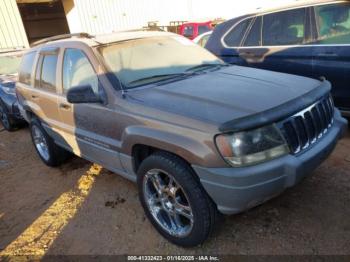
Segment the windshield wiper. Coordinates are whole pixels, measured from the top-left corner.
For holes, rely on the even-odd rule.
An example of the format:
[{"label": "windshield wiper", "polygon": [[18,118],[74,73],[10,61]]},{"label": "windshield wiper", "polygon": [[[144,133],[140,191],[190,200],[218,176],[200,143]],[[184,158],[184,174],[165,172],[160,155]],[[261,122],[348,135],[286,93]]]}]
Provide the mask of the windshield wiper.
[{"label": "windshield wiper", "polygon": [[186,72],[191,71],[203,70],[209,68],[214,67],[218,67],[227,66],[227,64],[219,63],[205,63],[203,64],[202,64],[188,68],[186,71]]},{"label": "windshield wiper", "polygon": [[160,79],[154,81],[148,82],[147,84],[154,83],[170,79],[170,78],[186,76],[191,75],[188,73],[173,73],[171,74],[162,74],[154,75],[138,79],[135,80],[128,83],[128,85],[124,86],[127,88],[136,87],[138,86],[138,83],[142,83],[143,84],[139,84],[139,85],[143,85],[147,83],[143,83],[141,82],[143,82],[149,80],[160,78]]}]

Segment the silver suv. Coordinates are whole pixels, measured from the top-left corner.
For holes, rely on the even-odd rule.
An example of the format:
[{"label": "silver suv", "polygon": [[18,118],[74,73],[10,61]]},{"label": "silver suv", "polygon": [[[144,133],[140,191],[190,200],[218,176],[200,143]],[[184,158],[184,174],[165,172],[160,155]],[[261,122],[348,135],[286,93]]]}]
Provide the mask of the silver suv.
[{"label": "silver suv", "polygon": [[21,112],[30,125],[33,143],[41,159],[49,166],[58,166],[71,153],[97,163],[137,183],[141,202],[147,216],[157,230],[166,238],[175,244],[187,247],[200,244],[207,238],[215,225],[219,214],[235,214],[260,204],[294,185],[320,164],[331,152],[346,128],[346,122],[334,107],[330,93],[331,85],[326,80],[322,82],[302,77],[236,66],[229,66],[207,51],[181,36],[162,32],[124,32],[102,36],[92,36],[85,34],[54,37],[40,42],[25,54],[22,62],[17,89]]}]

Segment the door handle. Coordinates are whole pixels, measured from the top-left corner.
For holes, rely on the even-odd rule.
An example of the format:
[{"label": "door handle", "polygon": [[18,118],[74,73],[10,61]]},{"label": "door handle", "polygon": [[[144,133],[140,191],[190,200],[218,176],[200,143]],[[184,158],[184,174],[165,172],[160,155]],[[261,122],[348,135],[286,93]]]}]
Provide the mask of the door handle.
[{"label": "door handle", "polygon": [[240,56],[247,58],[261,58],[261,55],[257,54],[253,52],[244,52],[240,53]]},{"label": "door handle", "polygon": [[67,104],[63,103],[60,103],[59,107],[62,109],[66,110],[70,110],[71,108],[71,106]]},{"label": "door handle", "polygon": [[31,96],[33,100],[34,99],[35,100],[39,98],[39,96],[37,95],[32,94]]}]

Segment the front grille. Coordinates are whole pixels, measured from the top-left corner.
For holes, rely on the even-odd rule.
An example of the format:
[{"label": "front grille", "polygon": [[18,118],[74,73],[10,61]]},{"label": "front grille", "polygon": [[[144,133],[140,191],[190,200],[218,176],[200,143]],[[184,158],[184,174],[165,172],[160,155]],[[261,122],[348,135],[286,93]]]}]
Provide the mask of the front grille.
[{"label": "front grille", "polygon": [[289,146],[292,153],[297,154],[301,152],[309,147],[317,141],[325,134],[333,124],[334,106],[331,96],[327,96],[329,97],[324,98],[302,111],[285,120],[280,123],[280,127],[281,131],[285,138]]}]

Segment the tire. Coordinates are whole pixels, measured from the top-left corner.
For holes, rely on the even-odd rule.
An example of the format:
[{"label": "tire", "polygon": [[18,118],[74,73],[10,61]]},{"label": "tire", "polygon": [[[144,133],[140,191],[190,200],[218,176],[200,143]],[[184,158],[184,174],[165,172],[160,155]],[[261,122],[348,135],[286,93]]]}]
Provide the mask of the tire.
[{"label": "tire", "polygon": [[[42,126],[40,121],[36,118],[32,118],[30,125],[30,130],[33,144],[39,156],[44,163],[48,166],[52,167],[56,167],[62,164],[70,155],[66,150],[62,148],[55,144],[54,140],[49,136]],[[38,139],[40,140],[43,147],[38,146]],[[38,137],[39,133],[41,135],[40,139]],[[42,149],[45,148],[47,149]]]},{"label": "tire", "polygon": [[[209,236],[212,232],[216,223],[218,212],[216,207],[203,188],[191,167],[182,159],[170,153],[159,151],[146,158],[141,164],[137,174],[137,181],[139,193],[139,197],[147,217],[159,233],[169,241],[179,246],[186,247],[193,247],[202,244]],[[171,188],[177,188],[175,195],[168,197],[156,189],[154,182],[155,177],[160,179],[163,191],[174,192]],[[171,230],[164,224],[170,224],[170,220],[166,217],[173,217],[173,221],[178,221],[180,226],[172,227],[175,230]],[[175,214],[173,210],[180,210],[183,215]],[[172,177],[174,182],[173,186],[169,186]],[[165,210],[170,210],[171,216]],[[183,208],[177,209],[178,206],[187,208]],[[159,175],[155,174],[159,171]]]},{"label": "tire", "polygon": [[7,110],[1,101],[0,102],[0,121],[2,125],[5,129],[6,130],[10,132],[15,130],[18,127],[15,125],[15,121],[8,115],[8,111]]}]

